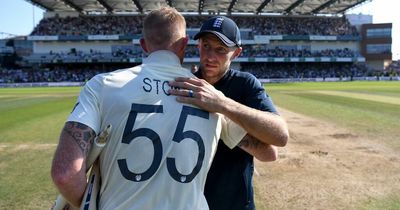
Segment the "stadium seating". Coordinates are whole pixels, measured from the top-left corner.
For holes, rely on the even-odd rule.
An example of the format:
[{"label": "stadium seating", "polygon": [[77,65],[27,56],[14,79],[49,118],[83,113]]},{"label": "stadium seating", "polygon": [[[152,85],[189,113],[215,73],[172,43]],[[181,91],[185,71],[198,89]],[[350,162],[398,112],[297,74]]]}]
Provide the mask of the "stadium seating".
[{"label": "stadium seating", "polygon": [[[244,41],[242,54],[236,60],[235,68],[253,73],[259,78],[302,78],[355,77],[371,75],[371,71],[364,64],[365,59],[361,56],[356,46],[359,42],[360,36],[356,28],[349,23],[345,17],[289,16],[245,16],[231,16],[238,24]],[[98,15],[61,18],[57,16],[42,19],[32,32],[29,38],[32,42],[38,43],[32,54],[22,57],[21,68],[16,70],[0,69],[0,83],[27,82],[35,82],[86,81],[97,73],[111,71],[123,67],[133,66],[139,64],[142,58],[146,56],[138,44],[138,40],[141,35],[143,16],[113,15]],[[187,15],[186,17],[189,38],[193,36],[199,29],[202,22],[209,16]],[[197,63],[199,55],[195,40],[191,40],[186,50],[186,61]],[[70,47],[75,45],[80,47]]]}]

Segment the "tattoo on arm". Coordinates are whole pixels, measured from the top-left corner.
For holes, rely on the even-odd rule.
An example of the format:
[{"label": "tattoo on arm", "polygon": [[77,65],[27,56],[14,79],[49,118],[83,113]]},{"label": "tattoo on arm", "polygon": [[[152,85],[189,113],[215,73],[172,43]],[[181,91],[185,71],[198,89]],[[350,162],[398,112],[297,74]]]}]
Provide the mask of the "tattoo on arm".
[{"label": "tattoo on arm", "polygon": [[84,155],[87,156],[96,135],[94,131],[89,127],[81,123],[77,122],[67,122],[63,131],[73,138],[78,145]]},{"label": "tattoo on arm", "polygon": [[241,142],[237,145],[240,147],[250,149],[255,149],[261,146],[262,146],[262,142],[261,142],[252,136],[248,134],[241,140]]}]

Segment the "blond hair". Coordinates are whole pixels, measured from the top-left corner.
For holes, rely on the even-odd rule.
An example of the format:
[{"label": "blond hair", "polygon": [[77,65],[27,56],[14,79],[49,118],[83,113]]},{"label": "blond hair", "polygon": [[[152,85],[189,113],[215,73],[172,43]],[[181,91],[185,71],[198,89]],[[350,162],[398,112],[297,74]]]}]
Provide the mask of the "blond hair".
[{"label": "blond hair", "polygon": [[175,8],[169,7],[164,7],[157,10],[152,11],[148,14],[144,20],[143,27],[143,37],[145,41],[153,46],[157,46],[157,48],[167,48],[186,35],[186,23],[184,18]]}]

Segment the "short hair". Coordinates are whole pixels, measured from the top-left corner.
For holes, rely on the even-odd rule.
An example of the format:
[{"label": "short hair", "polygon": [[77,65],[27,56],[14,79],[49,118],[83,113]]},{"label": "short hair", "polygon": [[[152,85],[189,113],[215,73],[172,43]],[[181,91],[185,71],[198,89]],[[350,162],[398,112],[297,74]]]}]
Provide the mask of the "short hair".
[{"label": "short hair", "polygon": [[184,18],[175,8],[169,7],[164,7],[157,10],[152,11],[145,17],[143,25],[143,38],[149,43],[155,46],[168,47],[181,38],[185,36],[186,32],[186,22]]}]

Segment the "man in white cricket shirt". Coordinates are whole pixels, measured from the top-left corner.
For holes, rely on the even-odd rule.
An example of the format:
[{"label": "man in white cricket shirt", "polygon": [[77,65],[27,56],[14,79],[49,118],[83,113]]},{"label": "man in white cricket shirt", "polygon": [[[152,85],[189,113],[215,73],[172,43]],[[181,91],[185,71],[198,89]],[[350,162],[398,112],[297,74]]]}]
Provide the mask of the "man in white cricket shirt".
[{"label": "man in white cricket shirt", "polygon": [[[140,66],[97,75],[86,84],[81,92],[77,102],[62,131],[59,144],[54,157],[51,173],[55,184],[62,195],[74,206],[79,206],[86,186],[85,160],[95,136],[109,124],[113,126],[108,142],[100,156],[101,186],[97,205],[98,209],[179,210],[198,210],[209,209],[203,193],[206,176],[215,153],[218,139],[224,139],[224,143],[233,149],[247,133],[236,124],[219,114],[207,112],[191,105],[178,103],[167,91],[171,88],[168,83],[178,77],[194,77],[190,70],[181,67],[187,42],[185,20],[175,9],[167,7],[149,13],[145,19],[141,46],[149,55]],[[193,92],[187,91],[188,95],[193,97]]]}]

